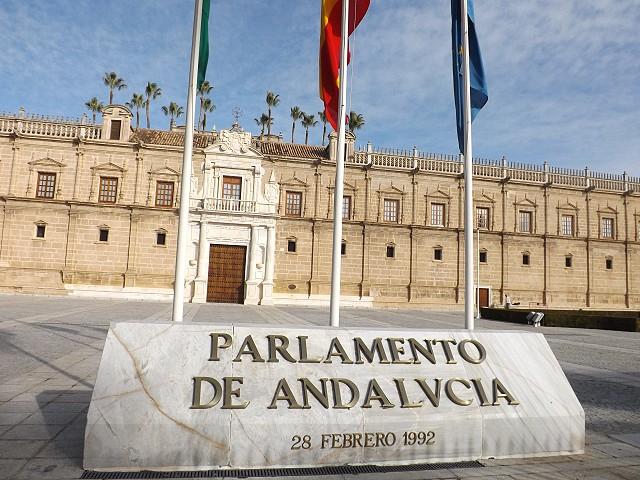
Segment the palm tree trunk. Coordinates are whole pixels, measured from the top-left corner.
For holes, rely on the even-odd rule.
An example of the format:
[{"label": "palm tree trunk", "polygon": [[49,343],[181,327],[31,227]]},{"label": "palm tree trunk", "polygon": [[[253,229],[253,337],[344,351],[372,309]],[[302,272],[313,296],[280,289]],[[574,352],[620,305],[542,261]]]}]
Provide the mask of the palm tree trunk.
[{"label": "palm tree trunk", "polygon": [[110,105],[113,104],[113,90],[114,89],[110,88],[109,93],[109,103]]},{"label": "palm tree trunk", "polygon": [[[200,129],[201,123],[202,125],[203,111],[203,105],[204,99],[202,96],[200,99],[200,107],[198,120],[197,129]],[[204,129],[204,126],[201,128]]]},{"label": "palm tree trunk", "polygon": [[202,123],[202,131],[205,131],[206,127],[206,113],[203,114]]},{"label": "palm tree trunk", "polygon": [[323,130],[322,139],[322,143],[323,147],[325,145],[326,133],[326,122],[323,122]]},{"label": "palm tree trunk", "polygon": [[294,143],[294,137],[295,127],[296,125],[294,120],[292,123],[291,144],[292,143]]},{"label": "palm tree trunk", "polygon": [[94,110],[92,114],[93,120],[93,124],[97,123],[96,122],[96,113]]},{"label": "palm tree trunk", "polygon": [[305,137],[305,145],[309,144],[308,143],[309,130],[310,129],[306,128]]},{"label": "palm tree trunk", "polygon": [[150,110],[149,99],[148,99],[145,106],[146,116],[146,123],[147,129],[150,129]]},{"label": "palm tree trunk", "polygon": [[136,131],[139,127],[140,117],[139,108],[140,107],[137,107],[136,112]]},{"label": "palm tree trunk", "polygon": [[272,108],[268,107],[268,112],[269,122],[267,126],[267,133],[269,137],[271,134],[271,122],[272,124],[271,117],[271,109]]}]

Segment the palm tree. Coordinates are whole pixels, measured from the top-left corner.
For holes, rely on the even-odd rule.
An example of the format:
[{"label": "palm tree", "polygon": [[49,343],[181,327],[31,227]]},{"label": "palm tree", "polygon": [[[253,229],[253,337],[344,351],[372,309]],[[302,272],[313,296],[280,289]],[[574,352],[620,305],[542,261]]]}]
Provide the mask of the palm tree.
[{"label": "palm tree", "polygon": [[200,99],[200,109],[198,121],[198,126],[202,125],[202,120],[203,114],[207,114],[203,110],[206,97],[211,91],[213,89],[213,85],[211,85],[209,81],[205,80],[197,90],[197,94]]},{"label": "palm tree", "polygon": [[307,114],[303,113],[302,125],[305,129],[306,130],[305,135],[305,145],[308,144],[309,128],[317,125],[319,121],[315,120],[315,115]]},{"label": "palm tree", "polygon": [[292,121],[291,142],[294,143],[294,137],[296,122],[301,119],[303,118],[303,113],[298,106],[291,107],[290,114]]},{"label": "palm tree", "polygon": [[140,128],[139,127],[140,119],[140,108],[145,107],[145,99],[143,94],[133,93],[131,100],[125,104],[130,108],[136,108],[136,129]]},{"label": "palm tree", "polygon": [[204,131],[206,128],[207,114],[208,112],[212,112],[214,111],[216,107],[212,100],[210,98],[206,98],[202,104],[201,109],[202,114],[202,118],[201,129]]},{"label": "palm tree", "polygon": [[96,121],[96,113],[101,112],[104,107],[104,105],[96,98],[98,97],[94,97],[89,100],[90,101],[85,102],[85,106],[92,112],[93,118],[93,122],[95,125]]},{"label": "palm tree", "polygon": [[349,115],[349,129],[353,134],[357,130],[361,128],[365,125],[365,120],[362,114],[359,114],[353,111],[351,111]]},{"label": "palm tree", "polygon": [[265,129],[268,125],[270,127],[272,123],[272,119],[266,113],[262,113],[260,117],[254,119],[257,125],[261,127],[261,136],[264,136]]},{"label": "palm tree", "polygon": [[179,118],[183,113],[183,107],[179,106],[176,102],[170,102],[168,106],[162,106],[162,110],[165,115],[170,117],[170,121],[169,128],[170,130],[174,127],[175,119]]},{"label": "palm tree", "polygon": [[104,84],[109,88],[109,104],[113,104],[113,95],[114,89],[121,90],[126,88],[127,86],[122,78],[118,77],[117,72],[105,72],[103,79]]},{"label": "palm tree", "polygon": [[326,137],[327,121],[328,121],[326,115],[325,111],[324,110],[320,112],[318,112],[318,113],[320,121],[323,123],[322,144],[324,147]]},{"label": "palm tree", "polygon": [[155,100],[159,96],[162,94],[160,87],[156,83],[152,82],[148,82],[145,88],[145,92],[146,98],[145,102],[146,118],[146,125],[149,130],[150,127],[150,104],[151,100]]},{"label": "palm tree", "polygon": [[279,95],[272,92],[268,90],[266,97],[266,101],[268,109],[268,114],[269,122],[267,126],[267,133],[270,137],[271,133],[271,127],[273,123],[273,118],[271,112],[271,108],[276,106],[280,103]]}]

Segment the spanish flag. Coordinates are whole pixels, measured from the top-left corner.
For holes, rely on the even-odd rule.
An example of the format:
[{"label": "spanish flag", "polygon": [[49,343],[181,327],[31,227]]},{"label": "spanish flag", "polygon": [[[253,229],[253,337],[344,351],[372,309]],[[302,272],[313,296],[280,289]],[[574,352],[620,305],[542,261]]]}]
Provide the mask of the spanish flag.
[{"label": "spanish flag", "polygon": [[[325,114],[328,121],[334,129],[338,131],[339,87],[339,78],[342,18],[342,0],[322,0],[321,14],[319,69],[319,95],[325,106]],[[365,15],[370,5],[370,0],[349,0],[348,36],[352,34]]]}]

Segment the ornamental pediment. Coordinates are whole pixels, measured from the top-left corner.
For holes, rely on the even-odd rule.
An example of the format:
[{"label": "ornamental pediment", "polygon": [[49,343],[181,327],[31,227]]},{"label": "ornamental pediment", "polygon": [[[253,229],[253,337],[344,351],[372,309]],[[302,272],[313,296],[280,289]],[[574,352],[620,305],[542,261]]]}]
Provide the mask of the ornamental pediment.
[{"label": "ornamental pediment", "polygon": [[251,145],[251,133],[242,130],[238,127],[234,127],[230,130],[222,130],[216,142],[209,146],[204,150],[205,154],[213,154],[220,153],[236,155],[259,156],[263,155]]},{"label": "ornamental pediment", "polygon": [[495,199],[491,196],[490,196],[483,191],[478,194],[474,195],[474,197],[473,201],[479,203],[495,203]]},{"label": "ornamental pediment", "polygon": [[179,176],[179,172],[167,166],[164,166],[164,167],[156,169],[149,171],[149,174],[159,176],[163,175],[174,176]]},{"label": "ornamental pediment", "polygon": [[577,211],[578,209],[577,205],[567,200],[566,202],[561,204],[559,203],[557,208],[559,209],[566,210],[572,210]]},{"label": "ornamental pediment", "polygon": [[404,189],[401,189],[391,183],[390,187],[383,188],[381,184],[377,192],[380,194],[389,194],[404,195],[405,193]]},{"label": "ornamental pediment", "polygon": [[307,188],[309,186],[308,183],[298,178],[294,172],[294,176],[287,179],[281,179],[279,183],[282,185],[291,186],[295,186]]},{"label": "ornamental pediment", "polygon": [[517,200],[514,203],[514,205],[524,207],[536,207],[537,203],[533,200],[532,200],[525,196],[523,199]]},{"label": "ornamental pediment", "polygon": [[599,207],[598,212],[599,213],[603,213],[608,214],[606,213],[613,214],[618,214],[617,209],[614,208],[608,205],[607,205],[603,207]]},{"label": "ornamental pediment", "polygon": [[60,169],[66,167],[64,163],[55,160],[49,157],[45,157],[40,159],[28,162],[31,167],[52,167]]},{"label": "ornamental pediment", "polygon": [[[350,191],[355,191],[359,188],[354,184],[356,183],[352,184],[346,181],[344,182],[343,183],[344,189]],[[333,190],[335,185],[331,184],[326,188]]]},{"label": "ornamental pediment", "polygon": [[440,198],[449,200],[451,199],[451,195],[438,185],[435,189],[430,191],[428,189],[426,195],[424,196],[431,198]]},{"label": "ornamental pediment", "polygon": [[109,171],[122,173],[126,172],[124,168],[110,161],[111,162],[106,162],[92,167],[91,166],[92,170]]}]

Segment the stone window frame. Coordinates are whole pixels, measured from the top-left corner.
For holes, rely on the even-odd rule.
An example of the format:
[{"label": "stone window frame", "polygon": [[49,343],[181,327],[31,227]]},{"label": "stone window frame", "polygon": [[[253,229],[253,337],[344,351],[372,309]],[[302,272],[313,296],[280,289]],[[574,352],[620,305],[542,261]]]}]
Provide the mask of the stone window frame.
[{"label": "stone window frame", "polygon": [[[304,205],[306,197],[304,192],[297,190],[293,190],[286,189],[284,197],[284,216],[290,218],[304,218]],[[289,208],[288,208],[290,204],[289,199],[290,194],[291,197],[299,195],[300,200],[299,203],[295,202],[291,202],[291,205],[296,205],[300,208],[298,212],[290,213]]]},{"label": "stone window frame", "polygon": [[[538,207],[537,203],[526,196],[523,199],[514,201],[514,227],[513,231],[516,232],[526,234],[537,234]],[[530,222],[531,220],[530,231],[522,231],[520,223],[520,212],[529,212],[531,215]]]},{"label": "stone window frame", "polygon": [[[391,225],[396,224],[400,225],[404,224],[405,208],[405,202],[406,192],[391,184],[391,187],[385,189],[379,188],[377,192],[378,197],[377,222]],[[398,201],[397,221],[390,221],[384,220],[384,204],[385,200],[393,200]]]},{"label": "stone window frame", "polygon": [[[481,248],[478,252],[478,260],[479,264],[488,264],[488,250],[485,248]],[[485,260],[483,261],[481,260],[484,253]]]},{"label": "stone window frame", "polygon": [[[47,156],[34,161],[28,162],[29,170],[27,186],[25,193],[25,197],[31,197],[33,192],[33,198],[37,198],[43,200],[52,200],[59,199],[62,192],[61,186],[62,184],[63,171],[66,165]],[[53,197],[38,197],[37,195],[39,176],[40,173],[44,173],[55,174],[55,180],[54,193]],[[34,174],[35,172],[35,183],[32,185]]]},{"label": "stone window frame", "polygon": [[[286,243],[286,246],[285,253],[290,255],[294,255],[298,254],[297,246],[298,238],[294,236],[290,236],[286,238],[287,245]],[[290,241],[291,242],[293,242],[294,247],[293,251],[289,250]]]},{"label": "stone window frame", "polygon": [[[450,228],[451,195],[444,192],[438,187],[433,193],[427,192],[425,195],[425,212],[424,225],[427,226],[427,225],[440,228]],[[440,204],[444,205],[443,212],[443,225],[435,225],[432,221],[432,204]]]},{"label": "stone window frame", "polygon": [[[572,238],[579,237],[580,233],[579,224],[579,210],[577,206],[567,201],[565,204],[556,207],[557,211],[557,235],[567,238]],[[562,219],[564,215],[573,216],[573,231],[571,236],[563,234],[563,228]]]},{"label": "stone window frame", "polygon": [[341,256],[344,257],[347,255],[347,241],[344,239],[342,239],[341,242]]},{"label": "stone window frame", "polygon": [[[34,234],[33,239],[35,240],[42,241],[46,239],[46,233],[48,224],[44,221],[43,220],[39,220],[35,222],[34,223]],[[39,232],[39,228],[44,228],[42,237],[38,235]]]},{"label": "stone window frame", "polygon": [[573,267],[573,260],[574,256],[572,253],[569,253],[565,254],[565,264],[564,268],[567,269],[572,269]]},{"label": "stone window frame", "polygon": [[[435,245],[433,248],[433,256],[432,261],[441,263],[444,262],[444,250],[442,245]],[[436,258],[437,254],[438,251],[439,253],[440,259]]]},{"label": "stone window frame", "polygon": [[[102,176],[102,174],[99,178],[98,197],[98,203],[103,204],[116,204],[118,200],[118,195],[121,189],[120,178],[116,176]],[[113,200],[111,200],[111,196],[112,190],[110,185],[108,184],[115,180],[115,191],[113,191]],[[107,194],[109,194],[107,199]]]},{"label": "stone window frame", "polygon": [[[156,240],[154,244],[154,247],[163,248],[168,248],[167,243],[168,237],[168,233],[169,233],[165,228],[161,227],[153,231],[155,232]],[[159,237],[159,235],[164,235],[164,243],[162,244],[158,243]]]},{"label": "stone window frame", "polygon": [[[111,239],[111,237],[110,233],[111,227],[105,224],[102,224],[97,227],[98,232],[98,236],[96,242],[94,243],[102,245],[109,244]],[[104,231],[108,232],[107,233],[107,239],[105,240],[101,240],[102,232]]]},{"label": "stone window frame", "polygon": [[[155,195],[154,207],[165,208],[174,208],[176,205],[176,182],[172,180],[156,180]],[[161,189],[159,188],[161,184],[164,185],[172,185],[171,190],[171,196],[169,204],[165,204],[159,203],[159,198],[160,200],[159,194]]]},{"label": "stone window frame", "polygon": [[[523,233],[532,234],[534,229],[534,212],[529,209],[518,209],[518,232]],[[527,227],[529,228],[522,228]]]},{"label": "stone window frame", "polygon": [[[296,177],[295,172],[292,178],[285,180],[281,180],[279,184],[280,192],[278,204],[278,214],[290,218],[305,218],[308,211],[307,205],[309,197],[309,184]],[[299,216],[290,215],[286,215],[286,192],[296,192],[302,194],[301,203],[301,212]]]},{"label": "stone window frame", "polygon": [[[395,260],[397,257],[397,246],[395,242],[387,242],[385,245],[385,258],[388,260]],[[392,254],[393,255],[389,256],[389,252],[390,252],[389,248],[391,248]]]},{"label": "stone window frame", "polygon": [[[35,192],[35,197],[39,199],[53,199],[56,197],[57,177],[58,176],[56,172],[37,170],[37,176]],[[46,177],[53,177],[53,182],[52,186],[48,185]],[[41,180],[44,180],[44,194],[40,194],[41,190]],[[50,195],[46,195],[50,191]]]},{"label": "stone window frame", "polygon": [[478,229],[478,208],[485,208],[488,210],[487,215],[487,228],[482,227],[480,230],[489,231],[493,231],[495,227],[496,200],[482,191],[473,199],[474,217],[474,229]]},{"label": "stone window frame", "polygon": [[[357,214],[356,207],[358,191],[358,188],[355,183],[351,184],[347,182],[344,182],[343,187],[343,198],[347,197],[351,197],[350,215],[349,218],[342,217],[342,220],[354,220]],[[329,185],[327,188],[328,192],[327,201],[327,213],[326,218],[333,218],[333,211],[334,193],[335,189],[333,185]]]},{"label": "stone window frame", "polygon": [[[531,261],[531,252],[527,250],[526,250],[522,252],[521,260],[522,258],[521,266],[524,267],[531,267],[532,262]],[[525,257],[527,261],[525,262]]]},{"label": "stone window frame", "polygon": [[[617,240],[619,231],[618,224],[618,211],[611,207],[607,206],[602,209],[599,208],[597,212],[598,222],[598,238],[600,239]],[[603,236],[603,219],[612,219],[612,229],[611,236]]]},{"label": "stone window frame", "polygon": [[[91,167],[92,173],[90,192],[89,196],[90,201],[105,205],[112,205],[121,203],[124,197],[124,190],[126,169],[110,161],[109,162]],[[110,177],[117,178],[118,182],[115,202],[102,202],[99,200],[100,196],[100,177]],[[96,183],[96,177],[97,179],[97,186]]]},{"label": "stone window frame", "polygon": [[[146,203],[147,206],[155,206],[159,208],[177,208],[179,200],[180,190],[180,176],[178,172],[166,166],[162,168],[148,171],[147,173],[148,183]],[[158,182],[174,182],[172,207],[156,205]]]},{"label": "stone window frame", "polygon": [[605,257],[605,270],[612,271],[613,271],[614,264],[614,260],[613,256],[609,255]]},{"label": "stone window frame", "polygon": [[[383,208],[382,215],[382,220],[384,223],[399,224],[401,223],[401,200],[394,198],[387,198],[383,198],[382,207]],[[393,205],[393,208],[390,207]],[[386,207],[389,206],[389,208]]]}]

